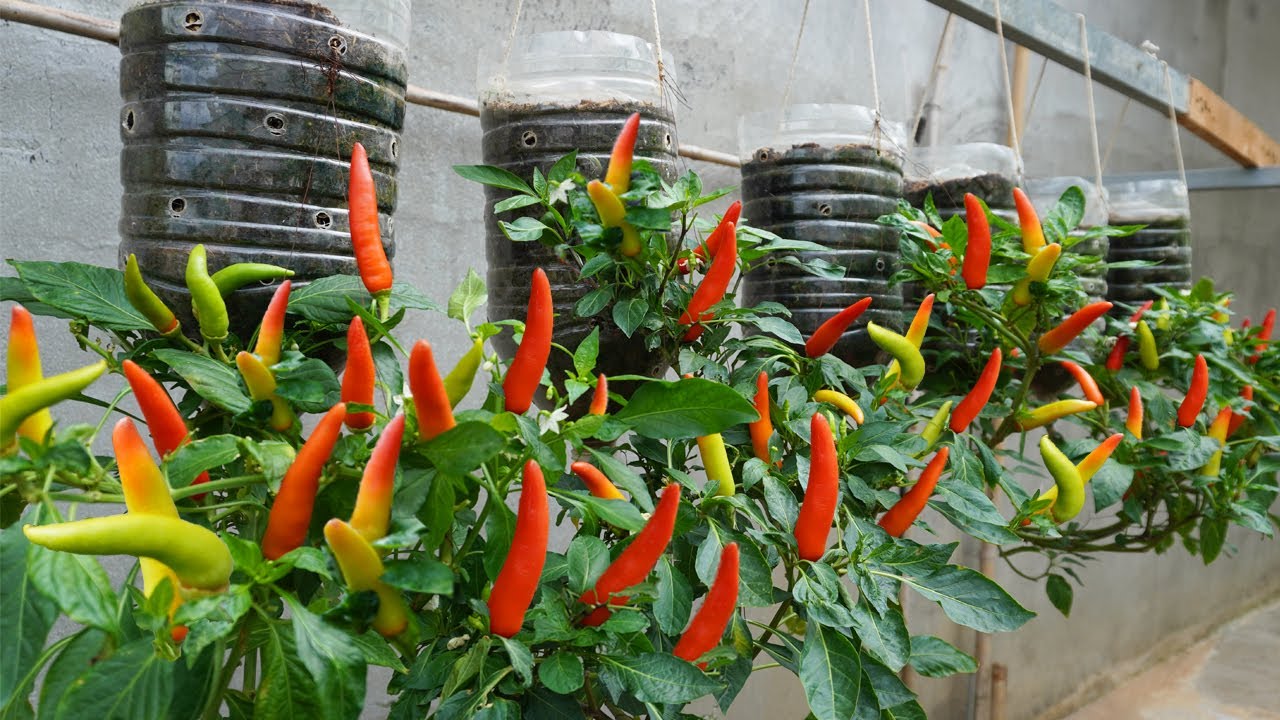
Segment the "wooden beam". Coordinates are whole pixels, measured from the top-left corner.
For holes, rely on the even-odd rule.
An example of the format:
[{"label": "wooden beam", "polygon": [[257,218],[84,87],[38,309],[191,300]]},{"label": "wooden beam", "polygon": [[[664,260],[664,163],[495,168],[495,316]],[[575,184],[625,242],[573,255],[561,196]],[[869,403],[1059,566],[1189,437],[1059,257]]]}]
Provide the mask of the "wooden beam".
[{"label": "wooden beam", "polygon": [[1198,79],[1191,77],[1189,81],[1189,103],[1186,111],[1178,114],[1179,123],[1244,167],[1251,168],[1280,165],[1280,144],[1270,137],[1259,127]]}]

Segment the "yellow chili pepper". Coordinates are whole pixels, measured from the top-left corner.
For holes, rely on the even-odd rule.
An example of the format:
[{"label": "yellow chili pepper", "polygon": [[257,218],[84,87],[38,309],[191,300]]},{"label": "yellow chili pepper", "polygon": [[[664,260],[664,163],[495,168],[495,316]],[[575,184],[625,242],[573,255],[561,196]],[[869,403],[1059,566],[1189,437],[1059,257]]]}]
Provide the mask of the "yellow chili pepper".
[{"label": "yellow chili pepper", "polygon": [[1153,371],[1159,369],[1159,354],[1152,330],[1144,319],[1137,323],[1136,333],[1141,364],[1146,370]]},{"label": "yellow chili pepper", "polygon": [[1221,469],[1221,461],[1231,419],[1231,411],[1230,407],[1224,407],[1215,418],[1211,424],[1207,435],[1218,442],[1219,446],[1207,462],[1200,470],[1200,475],[1208,477],[1218,477]]},{"label": "yellow chili pepper", "polygon": [[622,254],[629,257],[637,255],[641,249],[641,241],[637,230],[631,225],[625,221],[625,206],[615,192],[599,180],[591,180],[587,186],[587,192],[601,219],[602,226],[606,228],[616,227],[621,229],[623,238],[619,248]]},{"label": "yellow chili pepper", "polygon": [[849,416],[856,424],[861,425],[865,423],[865,417],[863,411],[852,398],[845,394],[834,390],[824,389],[814,393],[814,401],[829,403]]},{"label": "yellow chili pepper", "polygon": [[1032,282],[1046,282],[1062,251],[1062,247],[1058,242],[1043,246],[1037,250],[1029,262],[1027,267],[1028,277],[1021,280],[1016,284],[1013,290],[1014,303],[1021,306],[1029,304],[1032,300],[1030,286]]},{"label": "yellow chili pepper", "polygon": [[704,468],[706,472],[708,483],[713,481],[718,483],[716,494],[722,496],[731,496],[735,494],[734,480],[725,445],[721,434],[716,433],[710,435],[698,437],[697,443]]},{"label": "yellow chili pepper", "polygon": [[1057,420],[1070,415],[1095,409],[1098,405],[1091,401],[1068,399],[1050,403],[1023,414],[1017,420],[1017,428],[1023,431],[1040,427],[1047,425]]},{"label": "yellow chili pepper", "polygon": [[247,351],[240,351],[236,357],[236,362],[249,390],[251,398],[256,402],[266,400],[272,404],[272,411],[269,421],[269,426],[276,431],[285,431],[293,425],[294,414],[287,402],[276,394],[276,382],[271,372],[261,360]]},{"label": "yellow chili pepper", "polygon": [[336,517],[327,522],[324,528],[324,534],[348,588],[353,591],[373,591],[378,597],[378,607],[371,626],[384,637],[393,637],[403,632],[408,626],[408,611],[401,593],[380,580],[384,570],[384,565],[376,549],[358,532],[349,524]]}]

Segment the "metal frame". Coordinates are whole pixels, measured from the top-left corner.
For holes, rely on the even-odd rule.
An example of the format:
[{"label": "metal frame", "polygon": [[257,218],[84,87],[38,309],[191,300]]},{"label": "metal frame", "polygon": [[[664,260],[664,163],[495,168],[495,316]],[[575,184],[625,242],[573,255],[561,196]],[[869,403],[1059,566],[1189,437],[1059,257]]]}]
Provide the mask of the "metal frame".
[{"label": "metal frame", "polygon": [[[1188,191],[1248,190],[1280,188],[1280,166],[1255,168],[1221,168],[1190,170],[1186,171]],[[1162,172],[1158,173],[1141,173],[1110,175],[1104,177],[1104,183],[1158,179],[1177,179],[1177,172]]]}]

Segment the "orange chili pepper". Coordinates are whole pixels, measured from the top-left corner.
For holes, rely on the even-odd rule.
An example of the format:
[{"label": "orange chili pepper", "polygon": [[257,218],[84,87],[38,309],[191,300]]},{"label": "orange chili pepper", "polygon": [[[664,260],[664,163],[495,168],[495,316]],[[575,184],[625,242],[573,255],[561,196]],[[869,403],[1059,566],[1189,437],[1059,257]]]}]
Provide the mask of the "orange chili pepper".
[{"label": "orange chili pepper", "polygon": [[284,321],[291,289],[291,281],[286,279],[276,289],[265,313],[260,327],[254,352],[265,365],[269,367],[279,363],[282,348]]},{"label": "orange chili pepper", "polygon": [[1105,404],[1104,398],[1096,382],[1086,370],[1075,362],[1063,360],[1059,363],[1078,383],[1086,399],[1100,406]]},{"label": "orange chili pepper", "polygon": [[[376,383],[376,370],[369,341],[365,331],[363,320],[358,316],[352,318],[347,333],[347,361],[342,380],[340,397],[342,402],[373,406],[374,394]],[[368,411],[348,413],[346,419],[346,426],[354,431],[361,432],[371,427],[375,420],[375,413]]]},{"label": "orange chili pepper", "polygon": [[618,195],[628,192],[635,145],[637,139],[640,120],[640,113],[636,112],[627,118],[616,140],[612,150],[604,181]]},{"label": "orange chili pepper", "polygon": [[399,457],[405,422],[404,414],[398,414],[384,429],[377,441],[363,474],[349,524],[368,540],[373,542],[385,536],[389,527],[394,487],[395,471]]},{"label": "orange chili pepper", "polygon": [[1249,402],[1241,413],[1233,413],[1228,428],[1227,436],[1229,437],[1234,434],[1245,421],[1249,413],[1254,395],[1254,390],[1252,385],[1245,385],[1241,392],[1240,396]]},{"label": "orange chili pepper", "polygon": [[715,254],[708,272],[696,289],[687,308],[682,314],[679,320],[681,325],[690,326],[681,338],[686,342],[696,340],[706,328],[699,323],[710,318],[714,315],[707,310],[722,300],[735,273],[738,255],[735,229],[732,223],[722,221],[721,226],[726,228],[726,236],[721,245],[720,251]]},{"label": "orange chili pepper", "polygon": [[968,236],[961,272],[967,288],[974,291],[985,286],[991,253],[991,236],[989,223],[982,205],[978,198],[971,193],[966,193],[964,198]]},{"label": "orange chili pepper", "polygon": [[877,523],[892,537],[900,537],[908,530],[925,507],[937,484],[946,464],[950,448],[943,446],[922,472],[915,485],[900,498]]},{"label": "orange chili pepper", "polygon": [[1112,308],[1112,302],[1100,301],[1085,306],[1062,321],[1059,325],[1042,335],[1038,342],[1039,348],[1042,353],[1047,355],[1060,351],[1064,348],[1091,324]]},{"label": "orange chili pepper", "polygon": [[1046,242],[1041,223],[1034,207],[1026,193],[1021,188],[1014,188],[1013,195],[1021,231],[1022,245],[1025,252],[1034,255],[1040,248],[1044,247]]},{"label": "orange chili pepper", "polygon": [[548,279],[542,268],[536,268],[533,275],[523,338],[503,381],[504,402],[506,411],[523,414],[531,406],[533,397],[540,384],[550,353],[552,337],[554,308]]},{"label": "orange chili pepper", "polygon": [[819,412],[811,417],[811,454],[808,483],[794,529],[799,558],[817,562],[826,552],[828,538],[838,505],[839,479],[839,462],[835,443],[830,426],[825,416]]},{"label": "orange chili pepper", "polygon": [[376,190],[366,151],[360,143],[355,143],[351,154],[348,194],[348,218],[354,254],[361,279],[377,304],[380,319],[385,320],[389,310],[388,304],[393,282],[392,268],[386,256],[378,224],[378,210]]},{"label": "orange chili pepper", "polygon": [[[188,441],[189,433],[187,426],[171,397],[160,383],[132,360],[124,360],[122,364],[122,369],[146,422],[154,447],[162,460]],[[198,485],[209,481],[208,471],[201,473],[191,484]],[[204,498],[205,493],[193,497],[198,501]]]},{"label": "orange chili pepper", "polygon": [[971,390],[960,403],[956,405],[950,416],[949,426],[952,432],[963,432],[979,414],[988,402],[998,380],[1002,364],[1002,350],[997,347],[992,352],[978,379]]},{"label": "orange chili pepper", "polygon": [[866,297],[850,305],[823,322],[806,343],[805,347],[806,355],[811,358],[817,358],[829,352],[836,344],[851,324],[865,311],[872,301],[872,297]]},{"label": "orange chili pepper", "polygon": [[1143,436],[1143,421],[1144,415],[1142,399],[1138,389],[1135,385],[1130,392],[1130,398],[1126,422],[1126,427],[1137,439],[1141,440]]},{"label": "orange chili pepper", "polygon": [[754,405],[756,410],[759,415],[759,419],[750,423],[748,427],[755,456],[766,463],[772,462],[769,442],[773,432],[773,428],[770,415],[769,378],[767,372],[761,371],[757,377]]},{"label": "orange chili pepper", "polygon": [[[32,316],[22,305],[15,305],[12,310],[6,362],[6,373],[7,393],[39,381],[43,378],[39,349]],[[17,434],[37,442],[42,442],[53,424],[51,413],[47,407],[35,411],[18,425]]]},{"label": "orange chili pepper", "polygon": [[1206,401],[1209,381],[1209,374],[1207,363],[1202,354],[1197,354],[1188,391],[1179,407],[1177,417],[1178,425],[1185,428],[1191,427],[1195,422],[1201,411]]},{"label": "orange chili pepper", "polygon": [[[650,574],[669,544],[675,526],[681,491],[679,485],[673,483],[666,486],[654,511],[644,526],[631,542],[607,568],[600,576],[593,588],[586,591],[579,597],[579,602],[588,605],[624,605],[630,598],[618,594],[644,581]],[[588,626],[599,626],[612,614],[608,607],[598,607],[583,620],[582,624]]]},{"label": "orange chili pepper", "polygon": [[284,476],[271,508],[261,545],[264,557],[269,560],[275,560],[304,544],[312,515],[320,477],[339,437],[346,414],[346,404],[339,402],[323,416],[297,454]]},{"label": "orange chili pepper", "polygon": [[603,499],[624,500],[626,499],[613,483],[597,468],[589,463],[582,461],[577,461],[572,464],[570,468],[572,472],[580,478],[593,496]]},{"label": "orange chili pepper", "polygon": [[523,468],[523,485],[510,549],[491,590],[488,602],[491,633],[509,638],[517,634],[521,628],[526,612],[536,593],[546,558],[548,536],[549,510],[542,470],[534,460],[528,460]]},{"label": "orange chili pepper", "polygon": [[[739,548],[737,543],[730,543],[723,548],[716,576],[701,606],[673,649],[672,655],[693,662],[718,644],[736,608],[739,589]],[[705,669],[705,662],[699,665]]]},{"label": "orange chili pepper", "polygon": [[418,340],[412,349],[409,361],[409,383],[418,420],[418,435],[421,440],[430,440],[456,425],[447,391],[436,366],[430,343],[425,340]]},{"label": "orange chili pepper", "polygon": [[597,384],[589,408],[589,414],[598,415],[602,415],[606,414],[608,406],[608,382],[605,374],[599,373],[597,380]]}]

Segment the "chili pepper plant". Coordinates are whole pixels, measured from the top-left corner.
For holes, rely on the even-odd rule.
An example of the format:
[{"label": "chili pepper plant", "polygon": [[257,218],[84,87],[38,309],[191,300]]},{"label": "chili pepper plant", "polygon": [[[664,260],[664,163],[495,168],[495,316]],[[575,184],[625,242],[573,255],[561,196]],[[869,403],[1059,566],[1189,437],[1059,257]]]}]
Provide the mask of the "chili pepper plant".
[{"label": "chili pepper plant", "polygon": [[[991,216],[989,231],[908,208],[884,221],[902,227],[903,279],[925,284],[932,293],[904,336],[882,327],[871,332],[895,363],[853,367],[825,352],[867,303],[839,314],[818,339],[801,337],[782,306],[737,307],[735,278],[764,263],[791,263],[830,277],[819,247],[750,229],[748,217],[713,218],[695,173],[668,184],[641,161],[592,185],[570,155],[530,180],[478,165],[458,172],[517,194],[494,209],[512,242],[544,242],[591,287],[574,312],[607,317],[674,361],[677,379],[603,376],[594,372],[601,350],[595,333],[575,347],[556,346],[548,284],[535,276],[527,316],[475,324],[487,292],[474,271],[441,303],[392,276],[372,252],[367,277],[337,276],[279,289],[259,331],[242,338],[228,324],[218,274],[197,251],[190,266],[199,328],[181,328],[137,274],[67,262],[15,261],[0,298],[14,302],[5,397],[0,400],[0,579],[5,589],[0,697],[13,717],[356,717],[366,703],[368,666],[389,668],[390,718],[681,718],[730,707],[752,672],[797,674],[814,718],[925,716],[899,672],[908,666],[930,678],[975,670],[974,659],[939,638],[912,634],[902,616],[900,590],[936,603],[951,620],[983,632],[1015,631],[1033,615],[991,579],[953,562],[957,543],[937,541],[919,517],[927,505],[966,535],[997,544],[1022,573],[1042,578],[1065,613],[1080,559],[1097,553],[1161,551],[1179,540],[1209,561],[1221,553],[1228,524],[1272,533],[1280,357],[1263,326],[1241,333],[1207,283],[1147,311],[1159,363],[1147,368],[1135,352],[1107,371],[1110,344],[1131,325],[1110,319],[1105,333],[1064,318],[1083,304],[1070,252],[1040,261],[1028,276],[1027,232]],[[44,379],[28,312],[64,318],[95,365]],[[396,332],[410,312],[464,325],[474,342],[460,359]],[[1036,394],[1037,374],[1065,359],[1097,382],[1061,401]],[[1070,192],[1045,218],[1043,236],[1065,248],[1082,200]],[[1198,354],[1210,370],[1190,426],[1173,424]],[[109,576],[93,555],[137,555],[143,582]],[[103,408],[96,425],[67,425],[64,400]],[[105,371],[126,376],[125,389],[106,396],[92,384]],[[487,349],[500,332],[521,338],[514,359]],[[125,504],[127,513],[73,521],[95,503]],[[544,369],[557,352],[572,358],[564,378]],[[1146,410],[1136,426],[1125,409],[1134,392]],[[49,629],[63,616],[76,628],[53,640]],[[136,394],[142,417],[124,411],[127,394]],[[619,379],[637,388],[625,395],[608,390]],[[1018,297],[986,283],[1019,283]],[[111,426],[110,454],[94,442]],[[323,359],[350,353],[336,370]],[[572,410],[590,392],[590,412]]]}]

